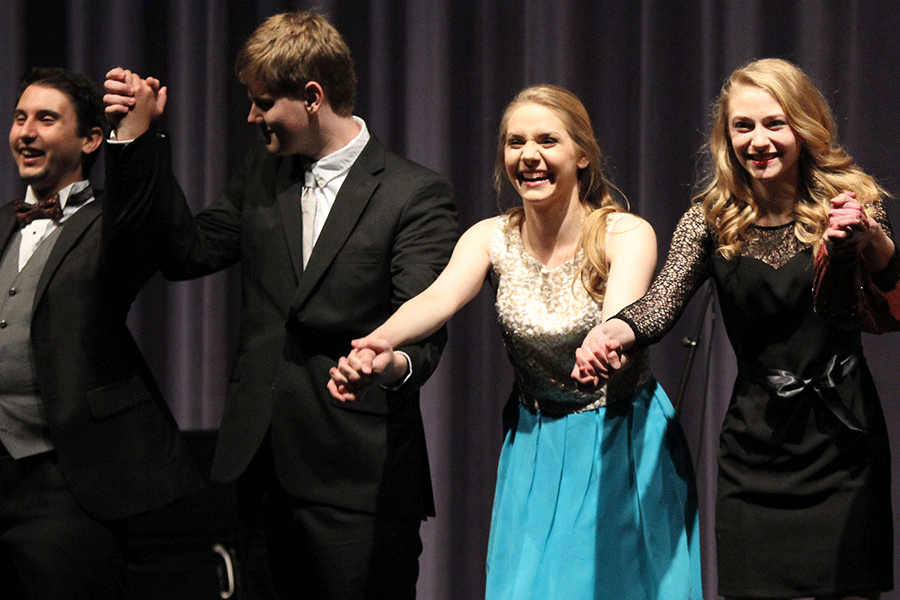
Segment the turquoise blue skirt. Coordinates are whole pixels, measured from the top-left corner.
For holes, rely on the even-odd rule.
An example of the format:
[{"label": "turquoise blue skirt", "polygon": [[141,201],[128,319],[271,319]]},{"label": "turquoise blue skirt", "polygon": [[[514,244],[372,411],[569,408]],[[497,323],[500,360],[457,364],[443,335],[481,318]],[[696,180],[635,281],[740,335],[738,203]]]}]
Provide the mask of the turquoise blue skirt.
[{"label": "turquoise blue skirt", "polygon": [[653,379],[637,391],[631,401],[587,412],[559,417],[536,414],[521,405],[505,439],[499,465],[488,552],[486,599],[491,600],[563,599],[640,600],[702,599],[696,485],[689,451],[669,398]]}]

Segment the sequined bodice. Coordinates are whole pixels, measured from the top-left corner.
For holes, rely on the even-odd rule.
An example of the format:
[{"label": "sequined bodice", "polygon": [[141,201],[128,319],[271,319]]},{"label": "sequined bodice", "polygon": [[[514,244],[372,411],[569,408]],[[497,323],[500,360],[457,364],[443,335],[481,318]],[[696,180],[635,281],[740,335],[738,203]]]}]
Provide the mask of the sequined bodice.
[{"label": "sequined bodice", "polygon": [[491,258],[496,290],[496,307],[502,335],[515,372],[517,388],[524,404],[548,412],[572,412],[602,406],[606,403],[606,386],[587,391],[579,389],[570,375],[574,364],[575,352],[588,332],[601,321],[601,307],[585,290],[578,276],[583,252],[559,266],[550,270],[525,251],[518,226],[510,226],[508,216],[504,215],[497,220],[491,246]]}]

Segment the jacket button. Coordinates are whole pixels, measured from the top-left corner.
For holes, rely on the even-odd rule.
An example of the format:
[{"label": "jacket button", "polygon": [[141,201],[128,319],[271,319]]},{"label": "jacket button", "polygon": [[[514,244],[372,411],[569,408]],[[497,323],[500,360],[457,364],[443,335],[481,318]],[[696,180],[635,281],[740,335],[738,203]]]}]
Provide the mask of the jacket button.
[{"label": "jacket button", "polygon": [[0,320],[0,329],[4,329],[8,326],[8,322],[5,320]]},{"label": "jacket button", "polygon": [[9,295],[12,296],[16,295],[17,291],[18,290],[14,287],[13,287],[9,289]]}]

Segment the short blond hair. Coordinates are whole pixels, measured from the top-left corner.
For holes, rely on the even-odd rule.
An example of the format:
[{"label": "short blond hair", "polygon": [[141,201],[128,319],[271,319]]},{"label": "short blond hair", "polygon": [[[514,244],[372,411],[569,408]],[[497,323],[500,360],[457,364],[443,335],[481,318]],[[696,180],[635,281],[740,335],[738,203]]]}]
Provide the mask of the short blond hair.
[{"label": "short blond hair", "polygon": [[236,59],[235,72],[243,85],[260,84],[271,94],[301,97],[306,86],[311,80],[321,85],[332,109],[341,116],[352,116],[355,101],[357,80],[350,50],[342,36],[327,19],[313,11],[283,13],[272,16],[259,26],[243,45]]}]

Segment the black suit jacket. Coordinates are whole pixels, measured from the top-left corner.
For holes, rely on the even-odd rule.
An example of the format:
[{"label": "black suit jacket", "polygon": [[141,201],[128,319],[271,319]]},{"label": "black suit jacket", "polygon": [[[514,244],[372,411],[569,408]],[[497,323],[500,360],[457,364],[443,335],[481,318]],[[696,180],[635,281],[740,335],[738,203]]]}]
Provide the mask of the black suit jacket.
[{"label": "black suit jacket", "polygon": [[446,265],[458,234],[451,187],[445,178],[387,151],[373,137],[348,173],[304,271],[302,264],[302,221],[300,201],[305,163],[300,157],[276,157],[259,144],[252,148],[241,168],[214,203],[193,218],[171,170],[168,139],[151,131],[121,150],[109,170],[118,174],[117,191],[132,198],[117,209],[144,216],[149,230],[168,242],[163,275],[178,279],[198,277],[241,262],[243,294],[238,353],[221,426],[212,477],[230,482],[243,472],[269,430],[276,471],[284,489],[295,497],[366,512],[426,516],[434,512],[429,469],[417,390],[435,368],[444,342],[444,330],[422,343],[403,348],[411,357],[413,377],[397,391],[370,390],[360,401],[344,404],[332,399],[326,388],[329,368],[350,349],[350,340],[371,332],[404,302],[426,288]]},{"label": "black suit jacket", "polygon": [[[96,200],[84,206],[65,221],[38,282],[31,324],[31,336],[39,388],[62,473],[76,500],[89,514],[99,519],[118,519],[157,507],[200,489],[203,479],[184,448],[177,427],[148,368],[124,322],[130,306],[140,288],[155,270],[146,249],[126,227],[103,229],[102,204]],[[16,224],[13,202],[0,208],[0,236],[5,246],[15,239]]]}]

